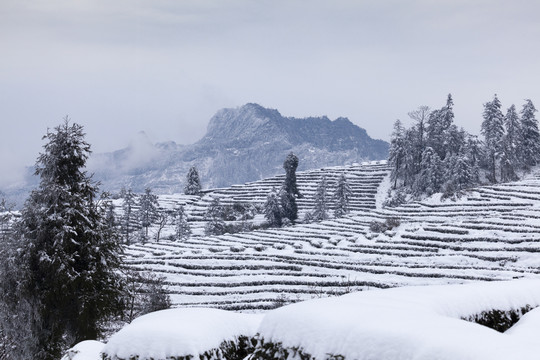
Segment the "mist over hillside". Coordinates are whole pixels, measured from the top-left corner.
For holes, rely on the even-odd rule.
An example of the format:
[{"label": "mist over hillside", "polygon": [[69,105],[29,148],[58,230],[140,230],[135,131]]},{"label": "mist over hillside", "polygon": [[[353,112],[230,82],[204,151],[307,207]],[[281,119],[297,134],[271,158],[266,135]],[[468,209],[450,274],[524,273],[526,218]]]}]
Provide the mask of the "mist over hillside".
[{"label": "mist over hillside", "polygon": [[295,118],[282,116],[277,110],[265,108],[259,105],[250,103],[238,108],[220,110],[210,120],[205,136],[192,145],[181,145],[171,142],[152,144],[144,133],[140,133],[136,140],[126,148],[110,153],[96,154],[89,160],[89,169],[101,183],[104,190],[117,191],[123,186],[130,187],[136,192],[141,192],[148,186],[158,193],[171,193],[183,191],[186,173],[191,166],[197,166],[204,189],[222,187],[261,179],[281,173],[283,160],[290,151],[294,152],[300,159],[299,171],[327,166],[352,164],[366,160],[377,160],[386,159],[388,154],[388,142],[371,139],[365,130],[355,125],[346,118],[339,118],[332,121],[325,116],[321,117]]}]

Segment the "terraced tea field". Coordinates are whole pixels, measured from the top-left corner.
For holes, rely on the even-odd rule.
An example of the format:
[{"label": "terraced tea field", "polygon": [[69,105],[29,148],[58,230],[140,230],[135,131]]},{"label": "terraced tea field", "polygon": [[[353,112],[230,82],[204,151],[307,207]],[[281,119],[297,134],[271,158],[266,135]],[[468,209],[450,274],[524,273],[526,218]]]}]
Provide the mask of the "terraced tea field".
[{"label": "terraced tea field", "polygon": [[[540,276],[540,178],[534,174],[519,182],[480,187],[470,191],[459,200],[441,202],[435,199],[383,209],[381,203],[387,189],[389,169],[385,164],[367,164],[360,166],[338,167],[298,173],[298,186],[304,196],[299,202],[300,217],[313,207],[314,191],[322,175],[327,175],[330,185],[341,173],[345,173],[354,193],[351,204],[354,211],[342,218],[315,223],[217,236],[204,236],[202,216],[213,197],[220,197],[222,203],[245,202],[262,205],[271,189],[280,187],[283,180],[280,176],[260,181],[207,192],[204,197],[162,196],[160,202],[163,207],[172,207],[179,202],[185,204],[195,235],[186,241],[165,241],[131,245],[126,249],[125,263],[134,269],[165,275],[174,306],[199,306],[252,311],[268,309],[290,302],[360,290],[408,285],[459,283],[475,280],[497,280]],[[397,228],[380,233],[374,233],[369,229],[372,221],[382,222],[389,218],[398,218],[401,223]],[[253,221],[260,222],[262,218],[259,214]]]}]

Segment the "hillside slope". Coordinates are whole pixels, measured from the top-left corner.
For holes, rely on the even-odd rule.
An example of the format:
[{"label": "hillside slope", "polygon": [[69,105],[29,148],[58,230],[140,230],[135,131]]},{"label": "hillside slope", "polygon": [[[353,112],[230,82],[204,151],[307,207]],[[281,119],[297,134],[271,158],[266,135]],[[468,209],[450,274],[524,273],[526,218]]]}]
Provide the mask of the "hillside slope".
[{"label": "hillside slope", "polygon": [[[346,217],[310,224],[218,236],[202,236],[199,216],[213,196],[219,196],[224,202],[236,200],[262,202],[268,190],[279,183],[278,178],[217,190],[197,201],[182,196],[162,197],[162,201],[169,200],[169,207],[178,202],[186,202],[197,235],[184,242],[165,242],[133,245],[127,248],[125,262],[134,269],[152,271],[166,276],[169,291],[175,306],[206,306],[237,310],[264,310],[289,302],[364,289],[426,284],[459,283],[475,280],[497,280],[540,276],[540,179],[535,174],[519,182],[480,187],[472,190],[462,200],[441,202],[434,199],[390,209],[376,208],[377,189],[389,173],[387,165],[371,165],[342,167],[299,173],[299,188],[306,196],[300,203],[300,213],[311,209],[310,195],[323,173],[332,179],[344,171],[355,187],[355,211]],[[388,218],[400,218],[401,225],[392,231],[373,233],[370,229],[371,221],[383,221]]]}]

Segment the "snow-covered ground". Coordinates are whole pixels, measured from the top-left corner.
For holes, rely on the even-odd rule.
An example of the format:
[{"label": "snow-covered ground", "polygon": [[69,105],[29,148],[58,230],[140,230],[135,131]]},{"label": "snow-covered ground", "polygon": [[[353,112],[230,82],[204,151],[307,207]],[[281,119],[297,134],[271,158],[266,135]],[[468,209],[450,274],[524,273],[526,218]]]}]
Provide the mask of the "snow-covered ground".
[{"label": "snow-covered ground", "polygon": [[530,311],[508,330],[502,333],[465,319],[474,319],[495,312],[517,314],[517,320],[524,309],[536,308],[540,303],[540,280],[514,280],[499,282],[476,282],[463,285],[415,286],[353,293],[338,297],[313,300],[290,305],[259,315],[235,313],[213,309],[181,309],[165,310],[143,316],[114,335],[104,347],[96,342],[77,345],[74,350],[80,350],[72,360],[98,360],[96,350],[102,349],[107,359],[151,359],[196,358],[204,354],[212,360],[224,355],[216,350],[226,341],[236,342],[242,336],[257,340],[255,348],[251,349],[250,359],[297,359],[309,356],[316,359],[439,360],[480,360],[537,359],[540,352],[540,307]]},{"label": "snow-covered ground", "polygon": [[341,355],[348,359],[404,360],[409,359],[449,360],[464,359],[485,360],[506,359],[538,359],[540,352],[540,342],[537,337],[540,332],[540,318],[538,310],[534,310],[520,321],[507,333],[501,333],[484,326],[463,320],[472,316],[496,309],[502,311],[516,311],[525,306],[538,306],[540,302],[540,281],[536,280],[421,287],[407,287],[350,294],[337,298],[322,299],[295,304],[269,312],[264,318],[259,329],[259,335],[266,343],[279,343],[285,349],[295,348],[318,359]]},{"label": "snow-covered ground", "polygon": [[206,352],[219,348],[221,343],[225,341],[236,341],[241,336],[254,337],[262,317],[261,315],[236,313],[215,309],[194,309],[173,309],[160,311],[148,314],[136,319],[117,333],[113,335],[103,349],[103,353],[107,354],[107,359],[132,359],[137,357],[141,359],[168,359],[174,357],[185,357],[189,356],[196,357]]},{"label": "snow-covered ground", "polygon": [[[540,278],[540,180],[533,174],[519,182],[480,187],[467,192],[461,199],[441,201],[438,195],[424,201],[385,209],[378,207],[389,186],[388,178],[389,170],[384,164],[367,164],[359,166],[336,167],[298,174],[298,186],[305,197],[299,201],[300,213],[310,211],[313,201],[313,193],[322,174],[333,180],[344,172],[354,188],[354,211],[348,216],[316,223],[218,236],[197,235],[185,241],[163,241],[127,247],[125,261],[132,269],[157,273],[165,276],[174,307],[213,307],[230,310],[263,311],[293,302],[363,290],[411,285],[462,283],[481,280],[510,280],[516,278]],[[278,187],[283,178],[278,177],[214,191],[200,199],[181,195],[159,198],[166,206],[173,207],[175,202],[185,202],[193,226],[202,229],[201,215],[213,196],[220,196],[225,204],[243,200],[261,204],[272,187]],[[396,218],[402,223],[392,230],[374,234],[370,229],[371,221],[383,222],[389,218]]]}]

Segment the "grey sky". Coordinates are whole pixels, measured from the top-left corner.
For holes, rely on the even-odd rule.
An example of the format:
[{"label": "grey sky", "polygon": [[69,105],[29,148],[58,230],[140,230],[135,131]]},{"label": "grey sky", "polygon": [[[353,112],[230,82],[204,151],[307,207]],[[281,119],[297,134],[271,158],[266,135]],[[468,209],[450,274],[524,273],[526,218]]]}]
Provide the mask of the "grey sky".
[{"label": "grey sky", "polygon": [[55,127],[67,113],[73,121],[83,124],[95,152],[111,151],[126,146],[138,131],[144,130],[153,141],[173,140],[179,143],[193,143],[204,134],[208,120],[219,108],[239,106],[251,101],[279,110],[284,116],[344,116],[367,130],[372,137],[388,140],[395,118],[407,119],[407,112],[421,105],[442,107],[449,92],[453,93],[457,124],[472,132],[479,132],[483,104],[497,93],[505,108],[514,103],[520,108],[527,97],[540,106],[539,78],[540,1],[470,0],[365,1],[197,0],[1,0],[0,7],[0,187],[13,179],[22,165],[31,165],[42,147],[41,137],[48,127]]}]

